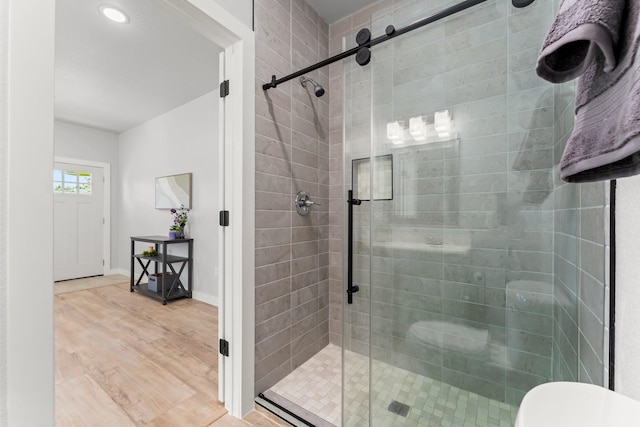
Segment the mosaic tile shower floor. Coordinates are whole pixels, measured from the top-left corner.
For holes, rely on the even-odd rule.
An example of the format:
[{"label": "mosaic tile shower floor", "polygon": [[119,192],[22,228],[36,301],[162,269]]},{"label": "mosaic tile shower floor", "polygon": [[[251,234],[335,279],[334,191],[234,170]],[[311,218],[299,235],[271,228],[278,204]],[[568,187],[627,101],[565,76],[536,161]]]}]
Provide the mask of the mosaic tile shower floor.
[{"label": "mosaic tile shower floor", "polygon": [[278,394],[299,406],[313,413],[336,426],[340,426],[341,414],[341,348],[335,345],[330,344],[323,349],[289,375],[272,387],[271,391]]},{"label": "mosaic tile shower floor", "polygon": [[[373,361],[373,398],[372,425],[381,427],[394,426],[449,427],[513,427],[518,408],[458,388],[378,361]],[[273,387],[272,391],[337,426],[341,426],[341,349],[334,345],[329,345]],[[346,352],[345,360],[349,380],[346,385],[347,401],[344,427],[359,427],[368,425],[369,402],[368,398],[369,370],[368,358],[352,352]],[[410,409],[406,417],[389,412],[389,407],[393,400],[408,405]]]}]

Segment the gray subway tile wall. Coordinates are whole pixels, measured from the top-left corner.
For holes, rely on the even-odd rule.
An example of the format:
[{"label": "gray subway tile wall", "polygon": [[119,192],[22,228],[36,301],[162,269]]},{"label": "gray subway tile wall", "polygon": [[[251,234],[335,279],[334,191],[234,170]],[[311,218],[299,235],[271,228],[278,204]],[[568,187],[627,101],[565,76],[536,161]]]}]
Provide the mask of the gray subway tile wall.
[{"label": "gray subway tile wall", "polygon": [[[607,188],[604,184],[564,185],[557,176],[558,163],[573,123],[573,84],[551,86],[534,75],[535,59],[557,5],[553,0],[540,0],[520,11],[503,2],[493,2],[375,48],[372,66],[361,68],[348,59],[310,74],[329,90],[321,99],[305,91],[295,80],[263,93],[260,85],[273,74],[284,75],[342,51],[344,36],[348,48],[355,46],[354,36],[362,27],[372,28],[375,37],[391,21],[397,26],[441,9],[443,2],[382,0],[328,27],[303,0],[256,1],[256,393],[267,389],[329,342],[398,366],[507,403],[517,404],[528,389],[544,381],[569,379],[606,384],[605,273]],[[380,150],[387,121],[435,111],[446,107],[451,109],[461,141],[455,146],[434,146],[432,150],[400,149],[393,153],[397,174],[401,157],[412,157],[414,169],[404,169],[403,182],[417,198],[404,197],[399,190],[392,201],[376,202],[372,212],[359,209],[355,217],[355,279],[362,289],[343,313],[345,186],[351,183],[351,160],[368,156],[372,137]],[[487,332],[489,345],[481,354],[468,354],[406,339],[413,324],[427,321],[460,324]],[[381,244],[390,241],[419,241],[439,247],[467,235],[471,249],[457,254],[440,249],[419,252]],[[323,204],[306,217],[299,217],[293,208],[293,195],[303,189]],[[547,285],[526,288],[531,281]]]},{"label": "gray subway tile wall", "polygon": [[[281,76],[325,58],[328,53],[328,27],[311,7],[301,0],[257,0],[255,4],[256,60],[256,340],[256,393],[266,390],[312,356],[329,342],[329,167],[329,97],[317,98],[295,79],[265,93],[260,86],[274,74]],[[319,205],[312,207],[310,215],[301,218],[295,210],[293,200],[297,191],[307,191]],[[324,69],[308,75],[325,87],[329,86],[328,70]]]},{"label": "gray subway tile wall", "polygon": [[[603,384],[604,218],[603,184],[580,198],[581,186],[563,184],[557,177],[557,164],[572,125],[573,85],[552,86],[535,76],[534,68],[539,46],[552,20],[555,4],[542,0],[521,11],[499,2],[483,6],[395,42],[398,53],[374,48],[373,71],[364,71],[346,61],[330,67],[330,80],[337,91],[344,86],[344,106],[333,97],[330,107],[332,143],[341,148],[339,122],[344,113],[346,184],[351,185],[350,160],[367,156],[371,137],[382,154],[386,122],[450,107],[462,142],[456,149],[429,150],[395,149],[395,163],[409,152],[418,168],[402,176],[403,185],[412,185],[414,212],[409,220],[392,202],[378,202],[373,209],[373,228],[370,236],[368,213],[356,214],[355,279],[362,288],[345,314],[345,349],[368,351],[369,339],[374,358],[516,405],[527,390],[538,384],[555,379],[591,380]],[[490,346],[485,354],[471,356],[423,344],[417,353],[406,340],[408,329],[418,321],[442,321],[463,324],[489,332]],[[402,249],[380,250],[379,245],[393,238],[401,241],[417,234],[431,240],[441,239],[453,228],[469,231],[472,247],[464,254],[440,252],[422,253]],[[404,17],[418,18],[429,14],[424,2],[396,2],[395,16],[387,11],[378,14],[378,32],[391,22],[398,26]],[[364,24],[351,16],[330,27],[330,53],[340,52],[342,36],[351,48],[355,34]],[[344,200],[338,183],[331,192],[336,210],[332,219],[339,220]],[[374,254],[372,277],[368,271],[370,251]],[[372,115],[381,119],[371,125],[365,120]],[[377,11],[389,6],[392,2],[380,2]],[[497,374],[496,365],[508,367]],[[426,4],[438,11],[441,4]],[[330,246],[340,251],[339,241]],[[584,286],[583,298],[576,297]]]}]

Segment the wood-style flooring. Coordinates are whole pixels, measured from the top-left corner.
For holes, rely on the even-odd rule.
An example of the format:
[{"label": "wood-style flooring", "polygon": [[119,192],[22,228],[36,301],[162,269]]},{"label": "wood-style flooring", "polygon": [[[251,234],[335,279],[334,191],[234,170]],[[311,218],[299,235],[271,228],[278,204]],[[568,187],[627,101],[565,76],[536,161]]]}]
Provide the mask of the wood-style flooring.
[{"label": "wood-style flooring", "polygon": [[227,415],[224,406],[218,402],[217,365],[217,308],[192,299],[175,300],[164,306],[159,302],[130,291],[128,282],[118,284],[62,293],[55,296],[56,408],[56,426],[101,426],[208,427],[283,426],[288,425],[266,411],[253,411],[243,421]]},{"label": "wood-style flooring", "polygon": [[116,275],[96,276],[71,280],[59,281],[54,283],[54,295],[58,295],[64,293],[72,292],[117,284],[123,283],[129,281],[128,277],[123,275],[115,274]]}]

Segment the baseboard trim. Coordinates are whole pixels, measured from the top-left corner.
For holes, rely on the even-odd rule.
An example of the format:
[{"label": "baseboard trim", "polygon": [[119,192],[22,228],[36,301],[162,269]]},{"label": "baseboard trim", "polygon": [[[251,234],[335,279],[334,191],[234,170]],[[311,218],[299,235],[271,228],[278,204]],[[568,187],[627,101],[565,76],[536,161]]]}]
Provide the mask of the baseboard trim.
[{"label": "baseboard trim", "polygon": [[130,271],[126,269],[117,268],[115,269],[111,269],[106,272],[105,275],[113,275],[118,274],[123,275],[129,277],[130,275]]},{"label": "baseboard trim", "polygon": [[218,307],[218,300],[217,296],[215,296],[208,294],[202,292],[192,291],[192,298],[197,300],[208,304],[213,306]]},{"label": "baseboard trim", "polygon": [[[192,293],[192,298],[216,307],[220,306],[219,305],[218,297],[206,293],[194,291]],[[118,274],[123,275],[129,277],[130,273],[128,270],[124,269],[117,268],[109,270],[106,274],[109,275],[113,275]]]}]

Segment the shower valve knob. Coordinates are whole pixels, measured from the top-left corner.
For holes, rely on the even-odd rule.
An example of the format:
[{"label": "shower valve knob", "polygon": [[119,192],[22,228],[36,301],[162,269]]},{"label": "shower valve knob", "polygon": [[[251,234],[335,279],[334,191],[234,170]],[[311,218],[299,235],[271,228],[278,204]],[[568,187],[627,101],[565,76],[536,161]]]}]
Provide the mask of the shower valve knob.
[{"label": "shower valve knob", "polygon": [[297,193],[294,204],[297,212],[301,215],[304,216],[308,215],[310,207],[314,205],[319,206],[323,206],[319,203],[315,202],[311,200],[308,194],[304,190]]}]

